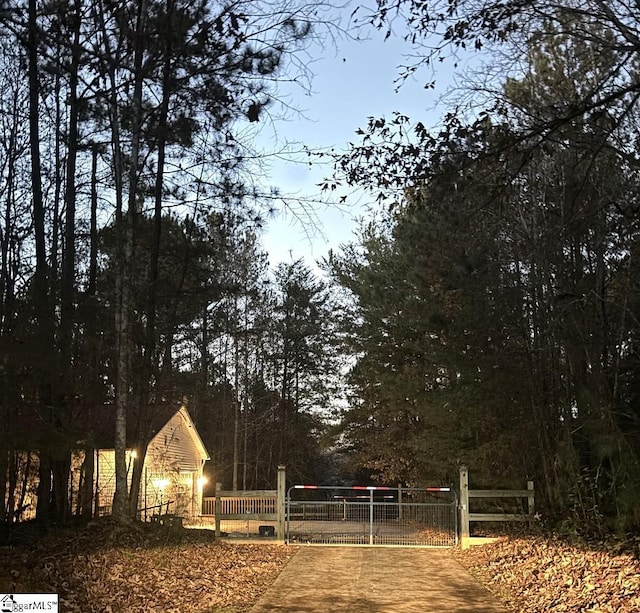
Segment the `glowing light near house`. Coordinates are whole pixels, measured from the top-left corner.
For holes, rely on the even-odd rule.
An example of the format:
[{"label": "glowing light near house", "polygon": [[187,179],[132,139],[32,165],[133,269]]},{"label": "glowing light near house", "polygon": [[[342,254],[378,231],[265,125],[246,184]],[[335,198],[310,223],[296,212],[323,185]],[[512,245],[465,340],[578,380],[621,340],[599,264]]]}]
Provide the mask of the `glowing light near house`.
[{"label": "glowing light near house", "polygon": [[165,478],[157,478],[159,479],[154,479],[152,482],[153,486],[158,489],[163,490],[169,485],[169,479]]},{"label": "glowing light near house", "polygon": [[200,490],[202,490],[204,486],[208,481],[206,477],[202,476],[199,476],[197,482],[199,491]]}]

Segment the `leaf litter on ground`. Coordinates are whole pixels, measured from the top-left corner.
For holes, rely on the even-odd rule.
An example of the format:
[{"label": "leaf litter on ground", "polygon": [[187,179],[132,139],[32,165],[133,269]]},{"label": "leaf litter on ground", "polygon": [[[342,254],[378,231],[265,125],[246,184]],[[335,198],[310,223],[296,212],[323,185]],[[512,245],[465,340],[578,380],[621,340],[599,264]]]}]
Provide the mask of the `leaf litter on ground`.
[{"label": "leaf litter on ground", "polygon": [[110,521],[97,521],[79,529],[53,529],[42,535],[23,536],[15,542],[0,548],[0,592],[31,592],[58,593],[60,597],[60,610],[69,613],[127,612],[234,613],[248,611],[275,579],[298,548],[274,544],[229,543],[215,540],[213,532],[209,530],[169,529],[162,527],[140,524],[129,527],[122,527]]},{"label": "leaf litter on ground", "polygon": [[640,561],[637,554],[639,539],[594,543],[569,541],[558,536],[512,536],[501,538],[493,543],[454,551],[454,556],[475,578],[492,592],[511,610],[518,613],[640,613]]},{"label": "leaf litter on ground", "polygon": [[[170,612],[183,613],[241,613],[249,611],[300,547],[271,544],[229,543],[215,540],[213,532],[208,530],[172,529],[149,524],[136,524],[124,527],[107,520],[99,520],[78,528],[56,528],[44,531],[38,526],[20,526],[0,545],[0,592],[39,592],[60,594],[61,611],[68,613]],[[500,538],[497,542],[465,550],[453,549],[451,554],[510,610],[519,613],[640,613],[640,538],[619,542],[589,544],[569,542],[559,537],[513,536]]]}]

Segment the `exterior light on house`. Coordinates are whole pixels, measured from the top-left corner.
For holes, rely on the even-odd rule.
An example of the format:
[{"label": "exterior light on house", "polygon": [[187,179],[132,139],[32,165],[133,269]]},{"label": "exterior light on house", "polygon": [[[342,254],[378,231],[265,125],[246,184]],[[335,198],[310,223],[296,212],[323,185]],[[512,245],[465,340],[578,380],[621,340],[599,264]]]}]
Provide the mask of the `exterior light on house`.
[{"label": "exterior light on house", "polygon": [[204,486],[207,482],[207,478],[203,476],[199,476],[197,481],[198,487],[198,488],[201,492]]},{"label": "exterior light on house", "polygon": [[153,486],[158,489],[163,490],[169,485],[169,479],[165,478],[157,478],[152,481]]}]

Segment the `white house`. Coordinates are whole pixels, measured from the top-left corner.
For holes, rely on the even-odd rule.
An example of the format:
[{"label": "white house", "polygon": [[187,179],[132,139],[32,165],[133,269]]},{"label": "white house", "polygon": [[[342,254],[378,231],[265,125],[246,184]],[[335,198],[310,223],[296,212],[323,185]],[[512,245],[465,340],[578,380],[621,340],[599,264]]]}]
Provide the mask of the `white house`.
[{"label": "white house", "polygon": [[[143,519],[156,514],[169,513],[188,519],[200,516],[202,507],[203,467],[209,455],[185,406],[177,404],[145,405],[141,410],[129,409],[127,416],[127,446],[126,459],[130,486],[136,449],[142,440],[149,441],[143,466],[138,508]],[[73,429],[67,433],[68,445],[77,449],[72,452],[68,487],[71,513],[80,512],[80,491],[84,490],[83,481],[90,472],[84,462],[86,447],[94,449],[92,510],[94,515],[110,515],[115,487],[114,439],[115,435],[115,407],[109,403],[95,407],[79,409],[73,420]],[[21,428],[21,440],[26,441],[25,450],[13,450],[9,467],[15,472],[11,481],[7,476],[7,496],[9,509],[18,521],[34,518],[37,503],[39,452],[43,441],[52,437],[50,427],[35,409],[20,413],[15,426]]]},{"label": "white house", "polygon": [[[209,459],[209,455],[185,406],[166,406],[149,407],[145,417],[149,430],[150,439],[144,463],[139,498],[139,508],[143,517],[167,511],[165,504],[170,503],[168,512],[187,518],[194,518],[200,515],[202,504],[202,490],[204,482],[203,469],[205,461]],[[115,484],[114,450],[112,445],[97,444],[95,452],[94,491],[100,515],[110,513]],[[127,461],[129,484],[133,468],[133,460],[137,452],[132,442],[136,439],[129,433],[135,430],[135,420],[128,420],[132,423],[127,429]],[[80,453],[74,466],[80,466],[82,457]],[[113,430],[110,430],[108,439],[113,440]]]}]

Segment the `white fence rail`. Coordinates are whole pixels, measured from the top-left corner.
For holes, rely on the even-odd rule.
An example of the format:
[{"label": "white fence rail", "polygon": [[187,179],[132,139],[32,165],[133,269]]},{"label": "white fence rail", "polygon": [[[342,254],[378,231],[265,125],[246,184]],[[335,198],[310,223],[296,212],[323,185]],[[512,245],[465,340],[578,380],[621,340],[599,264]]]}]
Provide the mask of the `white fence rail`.
[{"label": "white fence rail", "polygon": [[223,522],[239,521],[254,522],[275,522],[276,539],[284,541],[285,535],[285,482],[286,478],[284,466],[278,468],[277,490],[261,490],[227,491],[222,490],[220,484],[216,484],[216,496],[203,498],[202,516],[215,517],[215,525],[216,537],[221,536],[221,526]]},{"label": "white fence rail", "polygon": [[[527,490],[469,490],[469,484],[468,469],[462,465],[460,469],[460,540],[463,548],[473,543],[470,534],[469,526],[470,522],[494,522],[517,521],[529,521],[533,519],[535,511],[535,493],[533,481],[527,481]],[[469,501],[473,499],[478,499],[527,498],[527,509],[525,513],[471,513]]]},{"label": "white fence rail", "polygon": [[[224,491],[220,490],[216,493],[220,499],[220,513],[226,516],[237,515],[245,519],[247,514],[258,515],[275,515],[277,512],[277,490],[243,491]],[[216,497],[203,498],[203,516],[215,516],[216,512]]]}]

